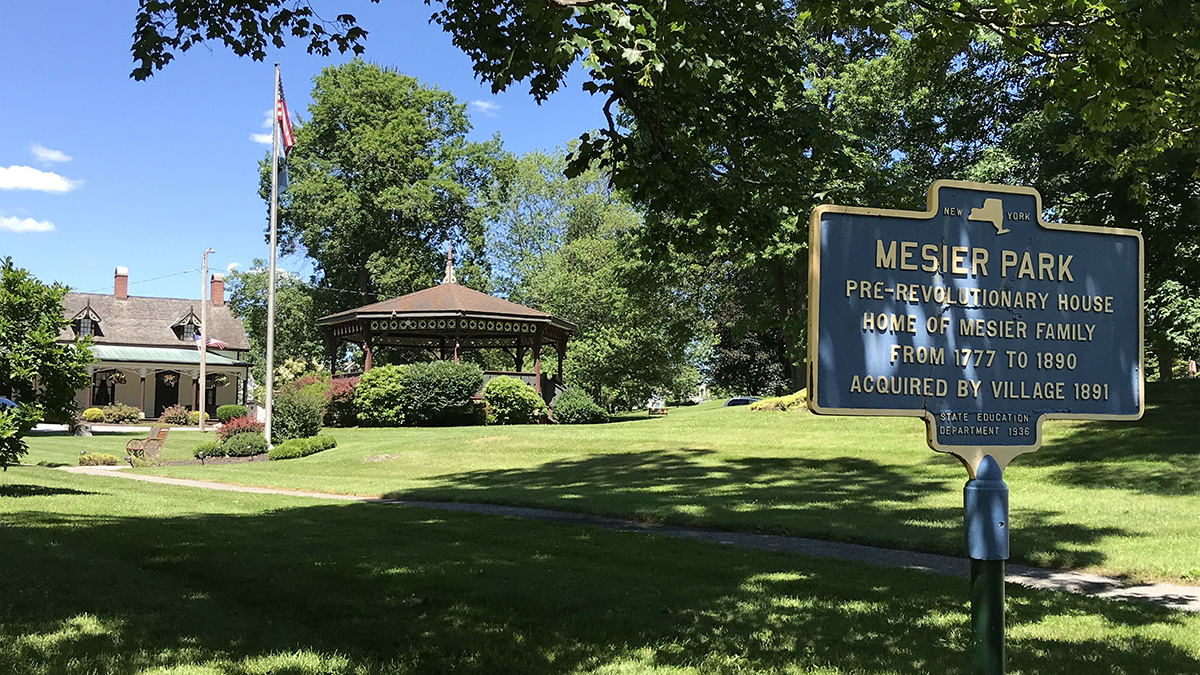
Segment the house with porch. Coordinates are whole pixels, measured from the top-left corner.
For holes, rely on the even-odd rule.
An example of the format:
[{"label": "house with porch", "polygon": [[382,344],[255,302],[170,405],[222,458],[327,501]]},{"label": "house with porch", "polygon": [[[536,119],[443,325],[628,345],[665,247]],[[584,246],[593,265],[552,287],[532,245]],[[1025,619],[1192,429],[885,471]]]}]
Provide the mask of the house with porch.
[{"label": "house with porch", "polygon": [[[250,366],[244,359],[250,346],[242,323],[225,304],[223,274],[213,274],[210,279],[211,305],[203,309],[198,299],[129,296],[127,268],[116,267],[113,294],[68,293],[61,306],[70,324],[60,334],[59,341],[70,341],[79,336],[91,336],[95,361],[89,368],[91,386],[77,392],[76,401],[78,408],[98,407],[117,402],[139,408],[148,419],[158,418],[164,409],[178,403],[193,411],[204,394],[206,410],[212,418],[217,406],[245,401]],[[200,362],[199,335],[208,339],[205,362],[207,382],[202,388],[199,381]],[[206,314],[207,326],[202,325],[201,316]]]}]

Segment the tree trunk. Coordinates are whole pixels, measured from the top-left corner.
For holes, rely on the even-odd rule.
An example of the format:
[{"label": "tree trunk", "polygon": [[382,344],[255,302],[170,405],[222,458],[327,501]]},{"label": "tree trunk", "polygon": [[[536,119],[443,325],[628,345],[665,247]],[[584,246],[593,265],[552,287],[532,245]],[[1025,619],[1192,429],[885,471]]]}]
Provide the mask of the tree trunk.
[{"label": "tree trunk", "polygon": [[1156,352],[1158,359],[1159,379],[1164,381],[1173,380],[1173,375],[1172,369],[1174,361],[1174,345],[1168,341],[1165,340],[1156,346]]}]

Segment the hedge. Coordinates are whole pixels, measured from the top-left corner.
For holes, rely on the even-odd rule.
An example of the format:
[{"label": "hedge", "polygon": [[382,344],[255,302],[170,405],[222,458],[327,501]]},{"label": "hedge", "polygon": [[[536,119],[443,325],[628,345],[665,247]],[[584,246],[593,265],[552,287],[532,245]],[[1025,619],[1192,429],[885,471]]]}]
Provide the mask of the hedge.
[{"label": "hedge", "polygon": [[325,435],[318,435],[313,437],[292,439],[271,448],[268,454],[268,460],[283,460],[303,457],[336,447],[336,441],[333,437]]}]

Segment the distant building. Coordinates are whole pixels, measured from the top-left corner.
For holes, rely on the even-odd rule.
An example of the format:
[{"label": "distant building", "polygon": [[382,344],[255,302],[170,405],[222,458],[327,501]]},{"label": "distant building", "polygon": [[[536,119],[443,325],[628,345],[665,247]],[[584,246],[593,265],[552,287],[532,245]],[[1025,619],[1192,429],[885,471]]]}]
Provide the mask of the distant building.
[{"label": "distant building", "polygon": [[89,368],[92,385],[78,392],[75,400],[80,409],[117,402],[140,408],[147,418],[158,418],[166,407],[178,404],[195,411],[199,398],[199,335],[210,340],[206,356],[206,410],[211,418],[217,406],[239,402],[239,391],[244,400],[249,365],[244,359],[250,346],[242,323],[225,304],[223,275],[213,274],[210,281],[211,306],[206,309],[208,327],[202,326],[200,300],[128,296],[128,269],[116,267],[113,294],[68,293],[63,302],[63,313],[71,324],[60,333],[59,341],[70,341],[78,336],[91,335],[93,343],[91,349],[96,360]]}]

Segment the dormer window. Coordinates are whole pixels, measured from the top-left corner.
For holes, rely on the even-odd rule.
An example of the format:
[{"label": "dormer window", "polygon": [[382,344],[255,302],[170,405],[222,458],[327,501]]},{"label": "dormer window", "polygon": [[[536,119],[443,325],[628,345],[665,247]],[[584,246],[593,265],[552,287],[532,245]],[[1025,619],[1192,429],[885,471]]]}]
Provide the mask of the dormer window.
[{"label": "dormer window", "polygon": [[193,309],[189,309],[188,314],[178,319],[171,327],[179,340],[191,343],[195,341],[196,335],[200,333],[201,329],[200,320],[195,314]]},{"label": "dormer window", "polygon": [[98,336],[102,336],[103,334],[100,328],[100,318],[96,312],[91,308],[89,301],[85,308],[72,318],[72,327],[77,336],[81,337]]}]

